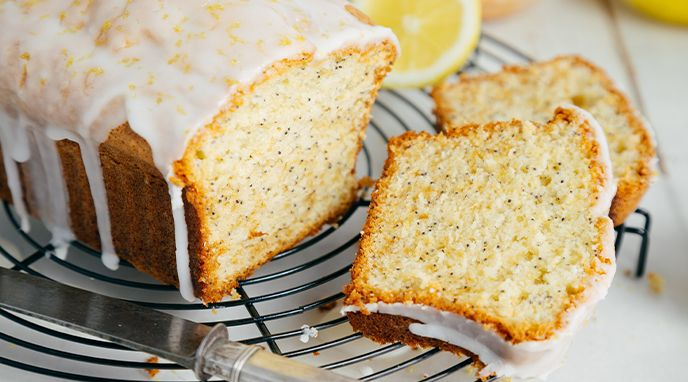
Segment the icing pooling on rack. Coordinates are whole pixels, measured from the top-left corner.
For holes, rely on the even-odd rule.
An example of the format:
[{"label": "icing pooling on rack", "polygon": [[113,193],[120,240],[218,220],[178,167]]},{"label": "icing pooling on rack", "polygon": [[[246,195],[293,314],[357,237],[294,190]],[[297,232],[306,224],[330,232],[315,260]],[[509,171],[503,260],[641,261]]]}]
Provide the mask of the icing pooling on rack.
[{"label": "icing pooling on rack", "polygon": [[[187,142],[199,128],[207,124],[227,103],[238,88],[252,83],[271,65],[280,60],[312,54],[315,60],[346,46],[362,46],[383,40],[396,41],[389,29],[367,25],[348,12],[345,0],[233,0],[198,2],[183,0],[160,1],[144,0],[81,1],[46,0],[42,1],[0,1],[0,24],[4,26],[0,38],[0,106],[14,109],[39,129],[52,126],[69,132],[80,146],[98,216],[98,227],[106,260],[113,264],[114,256],[107,214],[107,201],[98,154],[98,145],[106,140],[110,131],[125,122],[149,144],[156,167],[168,181],[175,226],[176,255],[181,290],[186,298],[193,296],[188,264],[187,241],[181,189],[173,181],[172,163],[183,155]],[[3,127],[3,148],[12,145],[21,126],[11,124]],[[19,193],[18,178],[10,178],[10,188]],[[6,162],[5,167],[11,171],[14,164]],[[17,162],[22,158],[9,155]]]}]

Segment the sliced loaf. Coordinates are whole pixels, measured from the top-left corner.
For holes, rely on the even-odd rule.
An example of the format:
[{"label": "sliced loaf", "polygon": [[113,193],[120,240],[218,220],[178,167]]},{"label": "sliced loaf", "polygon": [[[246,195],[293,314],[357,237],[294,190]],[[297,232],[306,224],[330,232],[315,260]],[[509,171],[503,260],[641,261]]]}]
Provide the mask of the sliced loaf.
[{"label": "sliced loaf", "polygon": [[239,282],[280,252],[290,248],[351,208],[358,188],[355,165],[378,89],[397,55],[397,41],[390,29],[372,25],[369,19],[345,0],[273,0],[153,1],[111,0],[74,2],[64,1],[0,2],[0,159],[0,199],[12,202],[24,232],[30,228],[30,215],[40,219],[50,231],[57,256],[66,257],[68,244],[76,238],[101,252],[104,265],[116,270],[120,258],[166,284],[178,286],[184,299],[214,303],[230,295]]}]

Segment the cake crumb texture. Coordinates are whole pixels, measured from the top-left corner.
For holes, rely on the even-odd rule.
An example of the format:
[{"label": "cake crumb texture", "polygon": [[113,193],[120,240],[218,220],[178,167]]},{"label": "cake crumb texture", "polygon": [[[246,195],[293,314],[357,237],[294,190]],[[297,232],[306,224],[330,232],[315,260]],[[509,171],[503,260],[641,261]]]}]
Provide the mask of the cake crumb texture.
[{"label": "cake crumb texture", "polygon": [[351,313],[355,329],[366,329],[356,325],[356,316],[366,318],[365,304],[378,302],[422,304],[442,311],[455,313],[478,322],[511,343],[547,340],[567,324],[566,314],[585,302],[587,289],[614,266],[613,253],[607,245],[612,231],[611,220],[602,214],[608,213],[610,196],[604,196],[612,189],[609,164],[601,160],[604,147],[597,139],[591,122],[570,109],[558,109],[553,119],[545,124],[515,120],[454,128],[435,136],[426,133],[410,132],[391,140],[388,147],[389,156],[373,197],[357,257],[352,268],[352,282],[346,289],[346,305],[357,305],[364,313]]},{"label": "cake crumb texture", "polygon": [[295,245],[304,238],[317,232],[324,223],[334,223],[356,198],[359,187],[354,168],[378,88],[394,56],[394,46],[382,44],[364,51],[353,49],[340,51],[324,60],[314,61],[309,57],[277,66],[238,100],[235,107],[225,114],[216,117],[214,123],[191,142],[178,168],[189,188],[189,196],[201,222],[202,244],[195,276],[196,288],[212,300],[218,299],[259,266],[278,253]]}]

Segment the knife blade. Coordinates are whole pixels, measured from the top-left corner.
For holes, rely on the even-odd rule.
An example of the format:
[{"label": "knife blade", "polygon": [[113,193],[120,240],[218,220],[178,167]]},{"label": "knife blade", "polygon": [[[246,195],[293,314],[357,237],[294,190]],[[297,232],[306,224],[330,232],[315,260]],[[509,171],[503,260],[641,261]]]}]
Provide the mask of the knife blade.
[{"label": "knife blade", "polygon": [[352,382],[352,379],[271,353],[257,346],[251,346],[228,340],[228,329],[222,323],[212,327],[187,320],[125,301],[69,286],[44,278],[29,275],[0,267],[0,307],[41,319],[105,339],[132,349],[156,355],[193,370],[198,378],[205,381],[212,376],[222,377],[231,382]]}]

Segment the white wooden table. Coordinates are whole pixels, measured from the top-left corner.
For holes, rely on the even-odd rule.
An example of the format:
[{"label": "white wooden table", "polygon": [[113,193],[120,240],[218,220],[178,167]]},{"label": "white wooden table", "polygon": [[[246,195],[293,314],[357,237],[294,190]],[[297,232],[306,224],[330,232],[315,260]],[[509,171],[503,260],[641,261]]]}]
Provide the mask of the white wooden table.
[{"label": "white wooden table", "polygon": [[601,65],[632,98],[654,127],[661,160],[661,174],[641,204],[652,213],[653,220],[648,271],[658,273],[665,281],[665,289],[659,296],[650,292],[647,280],[637,280],[625,275],[624,270],[634,267],[635,253],[622,251],[618,273],[608,298],[600,305],[596,314],[576,339],[564,367],[551,376],[550,381],[636,381],[663,380],[688,381],[688,373],[684,366],[688,348],[688,28],[659,23],[639,15],[616,0],[540,0],[536,5],[505,19],[486,23],[484,30],[540,60],[562,53],[578,53]]}]

